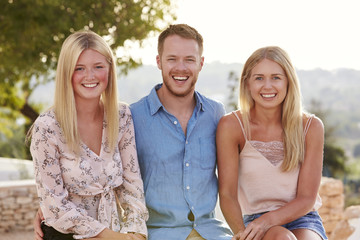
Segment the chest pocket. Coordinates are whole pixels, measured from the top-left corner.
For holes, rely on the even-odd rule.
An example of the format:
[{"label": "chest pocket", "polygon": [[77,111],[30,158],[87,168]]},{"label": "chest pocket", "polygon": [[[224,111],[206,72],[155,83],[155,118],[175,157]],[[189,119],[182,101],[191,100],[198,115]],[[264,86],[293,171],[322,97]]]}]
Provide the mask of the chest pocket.
[{"label": "chest pocket", "polygon": [[216,152],[215,135],[213,135],[211,136],[199,138],[200,152],[201,164],[201,168],[206,169],[213,169],[215,168],[216,160]]}]

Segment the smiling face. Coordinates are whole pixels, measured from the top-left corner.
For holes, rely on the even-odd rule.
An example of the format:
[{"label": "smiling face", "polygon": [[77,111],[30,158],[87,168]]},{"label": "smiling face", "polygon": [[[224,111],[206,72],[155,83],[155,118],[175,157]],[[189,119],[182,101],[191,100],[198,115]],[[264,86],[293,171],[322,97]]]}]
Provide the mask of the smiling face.
[{"label": "smiling face", "polygon": [[72,84],[74,91],[75,100],[78,101],[82,99],[100,99],[101,95],[106,88],[108,83],[109,70],[110,66],[106,59],[103,55],[96,51],[91,49],[85,49],[80,55],[77,61],[74,72],[72,76]]},{"label": "smiling face", "polygon": [[248,81],[248,89],[250,92],[250,94],[255,103],[255,107],[274,108],[281,107],[284,100],[286,96],[287,92],[288,81],[285,72],[281,66],[277,63],[273,61],[269,60],[265,58],[255,65],[255,66],[251,71],[250,77]]},{"label": "smiling face", "polygon": [[195,40],[183,38],[177,35],[171,35],[165,39],[161,56],[157,56],[157,64],[162,73],[163,81],[163,87],[167,94],[170,94],[177,97],[184,97],[194,93],[195,87],[198,77],[198,75],[202,68],[204,59],[201,55],[198,44]]}]

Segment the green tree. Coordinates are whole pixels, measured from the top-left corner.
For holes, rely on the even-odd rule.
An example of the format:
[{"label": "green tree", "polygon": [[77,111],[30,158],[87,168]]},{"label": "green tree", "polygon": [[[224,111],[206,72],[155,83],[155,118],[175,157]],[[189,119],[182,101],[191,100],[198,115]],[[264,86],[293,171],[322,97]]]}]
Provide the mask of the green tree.
[{"label": "green tree", "polygon": [[353,151],[353,156],[355,157],[359,157],[360,155],[360,144],[356,144]]},{"label": "green tree", "polygon": [[[128,69],[136,67],[141,64],[141,60],[132,58],[127,52],[132,45],[141,46],[148,37],[153,36],[165,26],[169,24],[175,19],[174,6],[170,0],[88,0],[84,1],[64,0],[0,0],[0,156],[24,158],[29,157],[18,144],[19,139],[23,141],[25,135],[19,134],[19,128],[25,132],[38,115],[40,108],[29,102],[29,98],[36,87],[53,80],[58,56],[63,40],[72,32],[83,29],[89,29],[104,37],[109,43],[114,52],[118,49],[122,49],[123,54],[117,57],[117,63],[122,73],[126,73]],[[19,119],[25,120],[25,128],[18,127]],[[19,153],[13,146],[15,140]]]},{"label": "green tree", "polygon": [[13,158],[24,159],[28,154],[28,149],[27,149],[25,144],[24,143],[24,125],[17,124],[17,125],[12,127],[11,135],[10,133],[7,137],[2,133],[0,133],[0,149],[1,157]]},{"label": "green tree", "polygon": [[[126,47],[128,42],[137,42],[141,45],[144,39],[160,30],[161,26],[169,23],[175,19],[171,0],[88,0],[84,1],[62,0],[1,0],[0,6],[0,111],[12,111],[19,112],[33,123],[39,113],[28,101],[33,89],[40,84],[53,80],[53,73],[62,42],[68,35],[77,30],[84,29],[90,29],[105,37],[109,40],[110,45],[114,50],[120,47]],[[118,58],[118,64],[123,71],[141,64],[141,60],[134,59],[130,56],[124,55]],[[4,129],[4,124],[0,128]]]},{"label": "green tree", "polygon": [[344,149],[336,145],[336,139],[334,133],[336,129],[334,126],[330,126],[327,122],[327,118],[328,112],[322,109],[322,105],[319,101],[315,100],[311,100],[310,104],[309,111],[319,117],[323,122],[325,130],[324,156],[324,161],[323,165],[324,165],[325,174],[329,175],[333,177],[342,177],[348,172],[346,168],[346,163],[347,157],[345,153]]},{"label": "green tree", "polygon": [[227,87],[229,88],[229,94],[227,100],[226,107],[227,105],[227,110],[228,112],[237,110],[238,108],[238,101],[239,83],[239,78],[237,74],[233,71],[229,72],[228,81]]}]

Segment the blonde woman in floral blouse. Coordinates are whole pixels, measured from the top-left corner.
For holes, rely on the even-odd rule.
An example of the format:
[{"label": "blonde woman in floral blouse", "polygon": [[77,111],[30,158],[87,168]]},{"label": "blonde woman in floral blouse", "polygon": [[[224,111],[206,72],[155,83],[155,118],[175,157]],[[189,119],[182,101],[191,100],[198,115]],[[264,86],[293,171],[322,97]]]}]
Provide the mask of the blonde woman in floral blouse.
[{"label": "blonde woman in floral blouse", "polygon": [[[143,185],[140,174],[136,151],[134,130],[132,118],[128,105],[117,103],[117,92],[115,62],[111,49],[100,36],[90,31],[80,31],[71,35],[64,41],[59,57],[56,75],[56,86],[54,107],[39,116],[32,127],[31,138],[31,152],[33,159],[38,193],[40,201],[40,207],[44,217],[44,225],[56,230],[61,233],[69,234],[76,239],[92,238],[145,239],[147,235],[146,222],[148,215],[144,200]],[[37,236],[36,238],[52,239],[44,229],[44,236]],[[122,214],[118,213],[118,201],[122,207]]]}]

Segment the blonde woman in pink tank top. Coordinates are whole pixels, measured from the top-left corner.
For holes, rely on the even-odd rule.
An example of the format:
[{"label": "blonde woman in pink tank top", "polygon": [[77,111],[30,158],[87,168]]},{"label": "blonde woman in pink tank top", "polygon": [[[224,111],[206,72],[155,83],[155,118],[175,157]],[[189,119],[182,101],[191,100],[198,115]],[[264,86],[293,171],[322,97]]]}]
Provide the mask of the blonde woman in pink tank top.
[{"label": "blonde woman in pink tank top", "polygon": [[306,113],[302,108],[299,82],[294,68],[286,52],[278,47],[266,47],[257,50],[250,56],[244,66],[240,81],[240,95],[239,99],[240,109],[224,116],[218,124],[216,140],[217,147],[220,205],[224,216],[234,234],[233,240],[264,240],[285,239],[314,240],[327,239],[321,218],[316,211],[321,205],[321,200],[318,193],[322,173],[324,138],[324,128],[321,120],[313,115]]}]

